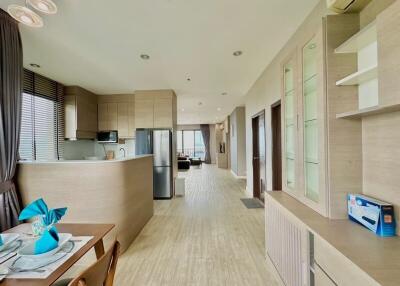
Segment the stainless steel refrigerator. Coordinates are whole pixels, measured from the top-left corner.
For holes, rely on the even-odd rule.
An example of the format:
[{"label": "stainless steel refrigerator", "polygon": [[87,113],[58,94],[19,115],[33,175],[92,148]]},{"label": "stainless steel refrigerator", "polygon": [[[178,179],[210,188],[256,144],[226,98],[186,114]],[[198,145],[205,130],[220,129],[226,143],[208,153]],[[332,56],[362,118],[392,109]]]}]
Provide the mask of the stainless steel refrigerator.
[{"label": "stainless steel refrigerator", "polygon": [[172,134],[171,130],[138,129],[136,133],[135,151],[136,155],[153,154],[153,193],[154,199],[172,199],[172,177],[173,173],[172,166]]}]

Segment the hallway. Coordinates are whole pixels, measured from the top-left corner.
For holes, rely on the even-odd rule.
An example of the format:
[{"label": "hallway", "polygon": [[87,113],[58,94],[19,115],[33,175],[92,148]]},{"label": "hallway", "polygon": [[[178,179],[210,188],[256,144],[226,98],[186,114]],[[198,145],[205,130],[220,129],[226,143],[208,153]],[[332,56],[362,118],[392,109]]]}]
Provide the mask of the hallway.
[{"label": "hallway", "polygon": [[223,285],[279,285],[273,266],[269,261],[265,261],[264,232],[264,209],[256,209],[248,210],[240,200],[244,195],[245,182],[234,179],[229,171],[218,169],[213,165],[204,165],[201,169],[193,168],[188,172],[178,174],[186,179],[186,196],[168,201],[155,201],[155,215],[127,251],[120,258],[116,281],[116,285]]}]

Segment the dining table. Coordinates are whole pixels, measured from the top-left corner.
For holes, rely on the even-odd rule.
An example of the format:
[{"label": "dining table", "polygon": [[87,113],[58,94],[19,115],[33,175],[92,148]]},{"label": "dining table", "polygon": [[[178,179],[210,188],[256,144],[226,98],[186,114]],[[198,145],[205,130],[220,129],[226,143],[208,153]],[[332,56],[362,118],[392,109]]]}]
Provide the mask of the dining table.
[{"label": "dining table", "polygon": [[[64,233],[70,233],[73,237],[78,236],[90,236],[93,238],[76,252],[45,279],[13,279],[5,278],[0,284],[0,286],[50,286],[60,278],[64,274],[81,258],[89,251],[94,248],[97,259],[99,259],[105,252],[103,238],[116,226],[112,224],[83,224],[61,223],[56,225],[58,231]],[[6,233],[18,233],[22,235],[28,234],[32,232],[31,223],[25,223],[17,226],[6,231]]]}]

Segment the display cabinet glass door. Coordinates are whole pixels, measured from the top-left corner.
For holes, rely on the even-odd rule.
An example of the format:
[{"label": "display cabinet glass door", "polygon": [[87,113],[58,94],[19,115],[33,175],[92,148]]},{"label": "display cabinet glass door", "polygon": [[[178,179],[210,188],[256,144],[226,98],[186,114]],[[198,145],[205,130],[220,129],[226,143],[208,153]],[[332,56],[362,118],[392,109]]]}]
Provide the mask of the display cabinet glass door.
[{"label": "display cabinet glass door", "polygon": [[285,152],[286,176],[285,180],[286,186],[288,190],[294,190],[295,184],[295,152],[295,144],[297,113],[297,106],[295,98],[295,77],[293,63],[291,62],[284,66],[284,76],[285,114]]},{"label": "display cabinet glass door", "polygon": [[303,109],[304,131],[304,162],[305,184],[305,193],[306,197],[316,202],[319,202],[319,179],[318,132],[318,114],[317,77],[317,46],[316,39],[314,38],[307,43],[303,49]]}]

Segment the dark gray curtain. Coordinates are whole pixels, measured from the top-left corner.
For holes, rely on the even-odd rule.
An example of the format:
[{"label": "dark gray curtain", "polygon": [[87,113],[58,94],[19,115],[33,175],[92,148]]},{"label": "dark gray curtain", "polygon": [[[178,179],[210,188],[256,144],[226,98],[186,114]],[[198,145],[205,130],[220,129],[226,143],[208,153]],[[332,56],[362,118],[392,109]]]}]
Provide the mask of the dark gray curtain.
[{"label": "dark gray curtain", "polygon": [[0,9],[0,230],[3,231],[12,227],[18,224],[18,217],[20,209],[15,185],[13,181],[16,167],[18,152],[20,128],[21,112],[22,79],[23,75],[23,63],[22,48],[20,36],[17,23],[5,12]]},{"label": "dark gray curtain", "polygon": [[210,145],[210,129],[208,124],[201,124],[200,127],[202,134],[203,139],[205,147],[205,163],[207,164],[211,164]]}]

